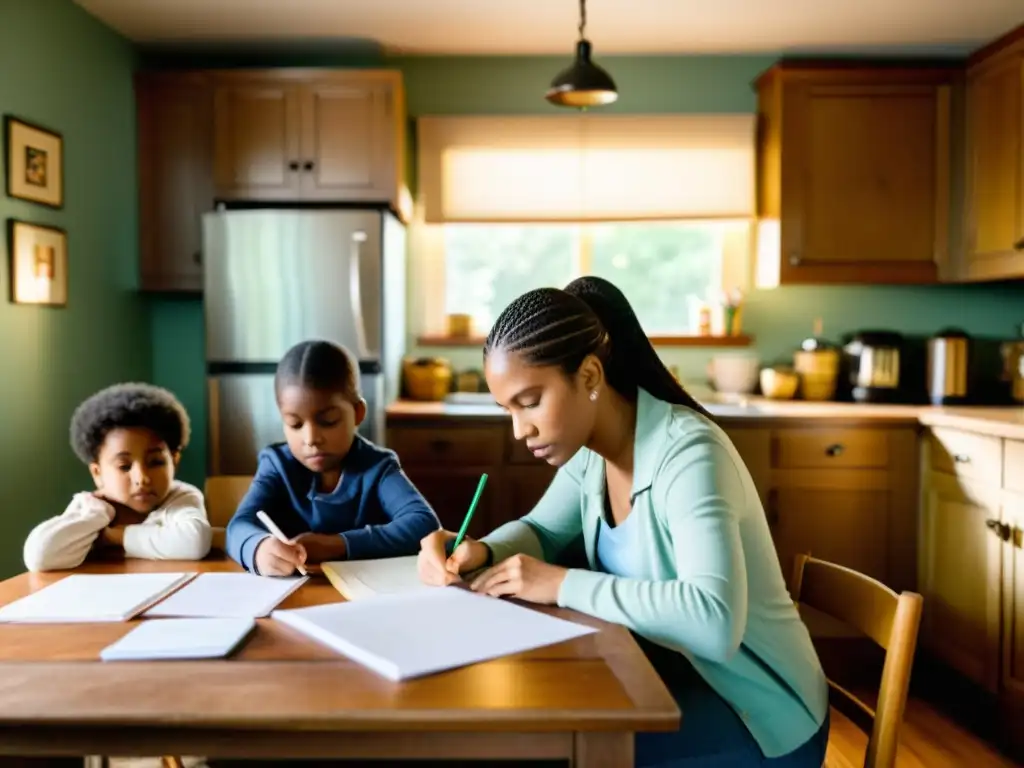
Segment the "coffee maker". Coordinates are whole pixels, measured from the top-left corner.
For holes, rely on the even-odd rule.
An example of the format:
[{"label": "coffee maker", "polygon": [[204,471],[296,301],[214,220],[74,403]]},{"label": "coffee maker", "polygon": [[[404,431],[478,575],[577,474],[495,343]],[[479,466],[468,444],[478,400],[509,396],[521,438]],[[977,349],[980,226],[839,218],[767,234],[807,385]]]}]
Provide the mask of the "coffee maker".
[{"label": "coffee maker", "polygon": [[933,405],[954,405],[968,403],[969,396],[970,338],[963,330],[947,327],[928,340],[927,379],[929,399]]},{"label": "coffee maker", "polygon": [[845,361],[848,372],[852,398],[855,402],[872,403],[884,403],[899,402],[902,398],[900,368],[903,337],[899,333],[887,331],[862,331],[855,334],[843,348]]}]

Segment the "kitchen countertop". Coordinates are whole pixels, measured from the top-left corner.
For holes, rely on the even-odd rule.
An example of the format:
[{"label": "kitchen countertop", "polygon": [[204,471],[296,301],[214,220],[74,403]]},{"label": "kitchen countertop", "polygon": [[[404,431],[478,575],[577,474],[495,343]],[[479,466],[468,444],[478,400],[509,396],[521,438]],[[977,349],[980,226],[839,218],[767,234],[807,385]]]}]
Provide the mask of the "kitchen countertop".
[{"label": "kitchen countertop", "polygon": [[[978,406],[948,407],[866,404],[837,402],[776,401],[754,397],[734,402],[704,402],[705,406],[718,421],[737,423],[792,421],[824,419],[837,423],[855,423],[863,425],[874,423],[918,423],[928,426],[948,427],[977,432],[999,437],[1024,440],[1024,406],[1008,407]],[[385,411],[389,422],[452,420],[505,420],[509,414],[488,400],[487,395],[474,395],[451,402],[427,402],[400,400],[391,403]]]}]

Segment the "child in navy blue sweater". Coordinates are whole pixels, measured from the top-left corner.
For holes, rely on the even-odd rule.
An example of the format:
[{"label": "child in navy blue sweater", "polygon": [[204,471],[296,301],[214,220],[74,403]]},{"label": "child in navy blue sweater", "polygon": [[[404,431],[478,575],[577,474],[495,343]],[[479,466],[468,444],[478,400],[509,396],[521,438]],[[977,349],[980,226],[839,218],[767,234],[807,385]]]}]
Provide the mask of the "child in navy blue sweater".
[{"label": "child in navy blue sweater", "polygon": [[[417,554],[421,538],[440,527],[435,513],[401,469],[395,453],[374,445],[354,431],[365,418],[366,404],[360,395],[357,364],[344,348],[326,341],[305,341],[291,348],[279,363],[275,377],[275,391],[287,442],[274,444],[261,451],[256,476],[227,527],[227,553],[249,571],[268,576],[289,576],[301,565],[334,560],[375,558]],[[293,542],[289,545],[274,538],[255,516],[262,509]]]}]

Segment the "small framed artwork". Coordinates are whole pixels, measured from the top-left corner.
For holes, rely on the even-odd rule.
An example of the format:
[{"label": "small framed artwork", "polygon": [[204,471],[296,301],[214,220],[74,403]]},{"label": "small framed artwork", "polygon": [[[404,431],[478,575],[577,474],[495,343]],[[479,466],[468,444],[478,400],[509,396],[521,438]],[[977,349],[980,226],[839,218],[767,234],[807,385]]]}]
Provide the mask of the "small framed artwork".
[{"label": "small framed artwork", "polygon": [[9,254],[11,263],[10,276],[11,302],[18,304],[31,304],[64,307],[67,303],[67,235],[63,229],[10,219],[8,225]]},{"label": "small framed artwork", "polygon": [[11,197],[30,201],[56,208],[63,208],[63,139],[61,134],[7,115],[5,119],[5,135],[7,178],[7,194]]}]

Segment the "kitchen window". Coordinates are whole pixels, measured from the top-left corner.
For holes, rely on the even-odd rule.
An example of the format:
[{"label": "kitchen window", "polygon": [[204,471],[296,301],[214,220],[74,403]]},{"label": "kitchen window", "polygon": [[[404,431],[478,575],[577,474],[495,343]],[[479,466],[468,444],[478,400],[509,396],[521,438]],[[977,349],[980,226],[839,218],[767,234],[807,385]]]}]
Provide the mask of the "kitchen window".
[{"label": "kitchen window", "polygon": [[542,286],[562,287],[578,276],[592,274],[608,279],[624,292],[649,335],[684,335],[697,333],[697,305],[741,284],[749,225],[742,221],[675,221],[572,224],[446,224],[442,232],[444,314],[461,313],[472,315],[477,332],[485,333],[502,309],[523,292]]},{"label": "kitchen window", "polygon": [[447,314],[470,314],[474,319],[475,335],[485,334],[502,308],[521,293],[540,286],[562,287],[579,275],[594,274],[611,280],[626,294],[650,336],[680,336],[696,333],[699,302],[717,299],[723,289],[746,288],[754,207],[755,115],[633,115],[584,113],[536,116],[424,116],[417,119],[418,170],[417,221],[412,231],[412,278],[419,289],[409,295],[416,333],[443,336]]}]

